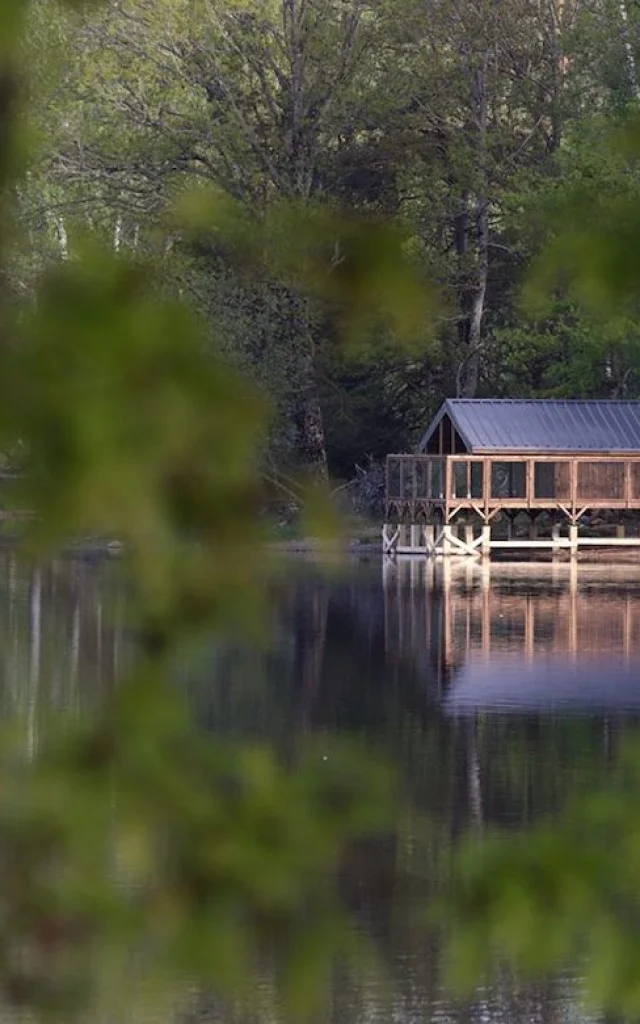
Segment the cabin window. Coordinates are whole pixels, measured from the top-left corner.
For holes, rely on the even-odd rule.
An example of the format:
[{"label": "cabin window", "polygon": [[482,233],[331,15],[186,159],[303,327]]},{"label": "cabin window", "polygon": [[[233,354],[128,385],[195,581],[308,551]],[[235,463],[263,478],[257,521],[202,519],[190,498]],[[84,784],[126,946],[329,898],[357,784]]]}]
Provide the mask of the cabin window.
[{"label": "cabin window", "polygon": [[534,463],[534,498],[539,499],[559,499],[570,500],[570,465],[566,462],[545,461]]},{"label": "cabin window", "polygon": [[454,498],[467,499],[481,499],[483,495],[483,462],[462,461],[453,463],[453,492]]},{"label": "cabin window", "polygon": [[412,499],[414,492],[414,470],[415,464],[412,459],[403,459],[401,462],[401,497],[404,499]]},{"label": "cabin window", "polygon": [[457,462],[453,464],[454,476],[454,498],[467,498],[468,490],[468,462]]},{"label": "cabin window", "polygon": [[430,464],[430,483],[429,494],[431,498],[442,498],[444,495],[444,464],[443,460],[432,460]]},{"label": "cabin window", "polygon": [[400,460],[396,459],[390,459],[388,466],[388,493],[390,498],[400,498]]},{"label": "cabin window", "polygon": [[493,462],[491,466],[491,498],[504,499],[509,498],[524,499],[526,495],[526,462]]},{"label": "cabin window", "polygon": [[471,499],[481,499],[483,495],[484,467],[482,462],[471,462],[470,465],[471,489]]}]

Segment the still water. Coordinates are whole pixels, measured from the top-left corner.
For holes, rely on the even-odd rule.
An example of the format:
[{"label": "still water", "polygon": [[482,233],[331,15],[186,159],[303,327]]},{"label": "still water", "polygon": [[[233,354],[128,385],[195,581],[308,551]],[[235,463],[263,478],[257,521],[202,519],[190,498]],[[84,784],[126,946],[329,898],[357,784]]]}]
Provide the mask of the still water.
[{"label": "still water", "polygon": [[[601,1020],[579,1008],[579,978],[570,972],[531,987],[506,971],[465,1005],[455,1003],[442,987],[437,936],[425,932],[420,914],[445,877],[456,840],[468,830],[499,824],[517,829],[559,808],[575,788],[589,786],[609,772],[620,743],[640,717],[640,567],[494,565],[461,567],[408,560],[395,564],[353,559],[338,568],[293,561],[271,586],[269,641],[245,651],[240,645],[216,644],[181,664],[178,674],[199,723],[213,734],[266,738],[286,752],[307,736],[355,737],[391,761],[400,779],[407,806],[399,833],[352,851],[339,882],[357,929],[372,941],[378,962],[357,976],[338,973],[323,1020],[344,1024],[371,1022],[560,1022]],[[8,553],[0,566],[0,713],[20,716],[28,746],[36,750],[52,717],[63,708],[81,717],[108,695],[129,651],[123,590],[116,563],[67,559],[42,569],[25,569]],[[220,1020],[220,1008],[195,996],[188,1021]],[[415,910],[415,920],[407,922],[407,907]]]}]

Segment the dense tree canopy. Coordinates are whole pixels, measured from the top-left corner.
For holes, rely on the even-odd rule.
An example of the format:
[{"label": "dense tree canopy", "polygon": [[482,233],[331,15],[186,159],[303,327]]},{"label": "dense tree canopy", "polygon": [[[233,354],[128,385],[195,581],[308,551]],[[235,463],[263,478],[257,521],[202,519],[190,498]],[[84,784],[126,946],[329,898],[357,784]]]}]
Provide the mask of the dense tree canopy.
[{"label": "dense tree canopy", "polygon": [[[442,398],[453,394],[634,396],[640,386],[636,367],[639,321],[632,306],[603,319],[560,283],[544,310],[521,307],[520,287],[539,252],[553,240],[560,208],[584,190],[610,196],[639,187],[635,164],[606,140],[637,103],[637,14],[621,0],[594,3],[518,0],[499,8],[490,0],[439,0],[373,3],[362,0],[199,0],[123,0],[106,8],[63,14],[52,0],[36,0],[25,45],[28,57],[46,41],[52,60],[39,64],[30,102],[40,158],[19,187],[18,208],[29,238],[13,262],[16,290],[29,293],[43,265],[72,255],[79,232],[99,232],[115,248],[151,253],[161,267],[165,289],[190,300],[202,318],[213,349],[221,349],[268,393],[276,413],[268,456],[281,466],[294,463],[348,477],[356,464],[410,444]],[[259,261],[251,265],[212,238],[188,241],[173,226],[169,210],[184,191],[209,187],[238,202],[256,229],[280,201],[398,220],[419,273],[438,284],[442,296],[434,326],[427,320],[409,351],[383,323],[347,355],[336,347],[335,312]],[[342,260],[338,244],[326,253],[327,274]]]}]

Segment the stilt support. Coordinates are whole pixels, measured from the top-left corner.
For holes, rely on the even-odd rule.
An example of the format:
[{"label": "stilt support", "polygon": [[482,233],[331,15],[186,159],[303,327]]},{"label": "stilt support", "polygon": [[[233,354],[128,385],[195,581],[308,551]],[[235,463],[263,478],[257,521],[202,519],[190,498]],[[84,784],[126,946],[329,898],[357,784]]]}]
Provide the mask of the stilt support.
[{"label": "stilt support", "polygon": [[587,548],[623,548],[640,547],[640,536],[627,536],[623,526],[618,526],[614,536],[579,536],[579,527],[574,521],[568,524],[566,533],[561,533],[561,526],[557,523],[551,527],[551,537],[517,537],[512,535],[510,539],[493,539],[491,523],[484,522],[479,529],[468,524],[458,525],[450,522],[441,526],[430,524],[384,524],[382,531],[382,553],[393,558],[397,555],[449,558],[453,556],[470,558],[489,557],[494,550],[503,550],[529,552],[547,550],[553,557],[566,553],[575,558],[580,550]]},{"label": "stilt support", "polygon": [[491,550],[491,524],[484,524],[481,529],[481,552],[484,557],[489,557]]},{"label": "stilt support", "polygon": [[444,557],[451,555],[453,550],[453,531],[451,525],[448,524],[443,527],[441,543],[441,552]]}]

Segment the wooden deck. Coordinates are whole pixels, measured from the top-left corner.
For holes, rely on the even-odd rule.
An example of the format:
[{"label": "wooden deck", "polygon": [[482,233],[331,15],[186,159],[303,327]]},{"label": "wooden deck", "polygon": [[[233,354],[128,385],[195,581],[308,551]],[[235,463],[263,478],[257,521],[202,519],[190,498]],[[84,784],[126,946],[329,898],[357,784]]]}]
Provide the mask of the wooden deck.
[{"label": "wooden deck", "polygon": [[[383,531],[384,551],[431,554],[488,554],[492,548],[505,547],[568,549],[573,553],[582,545],[640,546],[640,538],[618,534],[610,538],[579,536],[578,525],[585,513],[595,511],[622,512],[640,509],[640,455],[599,455],[467,455],[391,455],[387,457],[386,472],[385,524]],[[492,524],[500,512],[510,516],[522,511],[528,512],[533,523],[530,537],[495,538]],[[545,511],[552,513],[553,525],[549,537],[538,537],[535,525],[536,514]]]}]

